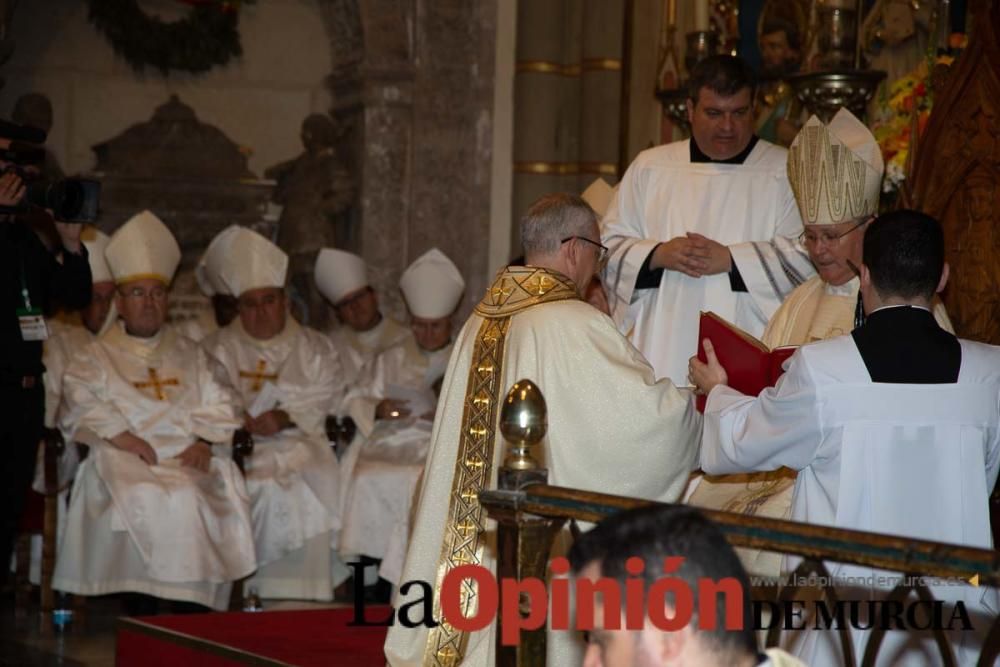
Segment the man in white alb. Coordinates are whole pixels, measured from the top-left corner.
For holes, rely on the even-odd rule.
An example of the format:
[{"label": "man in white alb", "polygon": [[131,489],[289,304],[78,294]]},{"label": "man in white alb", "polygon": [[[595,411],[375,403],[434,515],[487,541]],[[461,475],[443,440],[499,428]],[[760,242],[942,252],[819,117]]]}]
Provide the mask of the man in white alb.
[{"label": "man in white alb", "polygon": [[710,310],[755,336],[761,335],[767,322],[790,291],[814,273],[807,255],[795,242],[803,227],[786,174],[786,150],[753,136],[754,73],[742,58],[718,55],[701,61],[691,74],[688,112],[693,138],[642,151],[626,172],[602,223],[602,239],[611,252],[604,276],[613,317],[620,328],[646,357],[659,377],[670,377],[676,384],[686,384],[687,359],[697,350],[698,312]]}]

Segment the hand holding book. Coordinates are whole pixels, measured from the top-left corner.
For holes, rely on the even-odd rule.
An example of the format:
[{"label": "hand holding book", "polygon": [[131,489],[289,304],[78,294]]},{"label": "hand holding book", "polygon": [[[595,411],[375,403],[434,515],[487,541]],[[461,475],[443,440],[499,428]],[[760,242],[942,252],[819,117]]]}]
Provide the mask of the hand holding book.
[{"label": "hand holding book", "polygon": [[[755,396],[765,388],[774,385],[783,373],[782,363],[793,354],[796,347],[781,347],[771,350],[759,340],[711,312],[703,312],[700,318],[698,339],[699,343],[698,356],[692,358],[689,364],[693,382],[700,388],[697,403],[698,411],[704,411],[706,395],[716,384],[725,384],[745,394]],[[713,358],[708,357],[704,341],[709,340]],[[720,370],[724,379],[720,381]]]}]

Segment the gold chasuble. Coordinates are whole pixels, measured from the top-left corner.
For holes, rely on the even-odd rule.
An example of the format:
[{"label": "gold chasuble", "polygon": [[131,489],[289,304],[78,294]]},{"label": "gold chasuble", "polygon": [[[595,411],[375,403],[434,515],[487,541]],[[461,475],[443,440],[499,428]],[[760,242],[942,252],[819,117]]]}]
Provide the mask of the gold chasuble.
[{"label": "gold chasuble", "polygon": [[[525,309],[543,303],[580,298],[572,281],[558,274],[528,267],[509,267],[496,281],[474,311],[484,319],[477,332],[466,388],[459,454],[456,459],[443,545],[435,583],[434,617],[441,619],[440,592],[445,575],[454,567],[469,564],[481,564],[485,541],[485,513],[478,500],[478,493],[490,485],[492,478],[498,408],[508,387],[501,386],[507,334],[512,316]],[[429,633],[424,664],[447,666],[458,664],[464,656],[469,634],[458,631],[442,619],[441,624]],[[472,581],[462,587],[462,607],[468,616],[475,609],[476,588]]]},{"label": "gold chasuble", "polygon": [[[550,428],[536,455],[549,472],[549,484],[670,502],[677,500],[697,459],[701,423],[690,396],[665,379],[656,383],[651,366],[617,330],[612,320],[579,298],[575,285],[565,276],[542,268],[513,266],[502,270],[456,338],[441,392],[396,606],[414,628],[397,621],[389,630],[385,651],[389,664],[417,666],[492,665],[495,661],[496,623],[471,633],[458,632],[442,615],[440,595],[444,579],[454,568],[471,563],[496,573],[496,526],[477,501],[480,490],[495,487],[504,447],[498,432],[499,405],[513,382],[529,377],[546,395]],[[549,634],[548,665],[580,664],[583,646],[572,632]],[[465,617],[496,611],[479,609],[479,590],[470,579],[462,584],[459,601]],[[420,623],[422,588],[407,582],[422,581],[433,590],[433,617],[440,624],[430,629]]]}]

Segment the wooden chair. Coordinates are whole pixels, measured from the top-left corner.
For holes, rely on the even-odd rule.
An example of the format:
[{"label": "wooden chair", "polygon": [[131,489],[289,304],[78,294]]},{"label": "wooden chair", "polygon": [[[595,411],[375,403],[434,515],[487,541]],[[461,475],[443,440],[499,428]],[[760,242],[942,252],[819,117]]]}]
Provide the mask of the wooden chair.
[{"label": "wooden chair", "polygon": [[[39,494],[31,489],[16,547],[15,610],[16,618],[22,620],[27,617],[32,586],[29,579],[31,539],[34,534],[43,534],[40,591],[40,626],[44,632],[51,628],[51,615],[55,605],[55,594],[52,587],[52,580],[55,566],[58,512],[58,461],[65,451],[65,444],[61,433],[56,429],[46,429],[43,438],[44,448],[44,478],[45,494]],[[252,455],[254,444],[249,432],[241,428],[234,433],[232,440],[232,458],[244,476],[247,459]],[[85,596],[74,595],[70,596],[77,628],[82,626],[82,618],[85,611]],[[243,579],[234,583],[230,599],[230,609],[242,609]],[[76,441],[81,463],[89,454],[89,446]]]},{"label": "wooden chair", "polygon": [[21,520],[15,550],[16,555],[15,592],[15,618],[21,622],[27,617],[32,586],[29,579],[32,536],[42,534],[42,557],[40,579],[40,626],[44,631],[50,627],[49,620],[54,607],[55,597],[52,585],[56,551],[58,504],[58,460],[65,450],[65,444],[61,434],[57,429],[46,428],[43,433],[42,443],[44,448],[43,465],[44,493],[39,493],[30,488]]}]

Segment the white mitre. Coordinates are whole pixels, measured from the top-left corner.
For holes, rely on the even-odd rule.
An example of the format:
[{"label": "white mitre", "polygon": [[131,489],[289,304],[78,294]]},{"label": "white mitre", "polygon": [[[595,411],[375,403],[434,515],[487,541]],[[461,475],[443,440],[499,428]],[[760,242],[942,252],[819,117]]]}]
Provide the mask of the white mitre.
[{"label": "white mitre", "polygon": [[145,279],[156,279],[166,284],[170,283],[181,258],[181,252],[176,240],[171,232],[159,218],[147,210],[132,217],[112,235],[105,250],[105,256],[115,282],[120,285],[124,283]]},{"label": "white mitre", "polygon": [[87,226],[81,231],[81,242],[87,249],[92,279],[92,284],[114,281],[110,268],[105,257],[105,250],[110,239],[108,235],[93,227]]},{"label": "white mitre", "polygon": [[811,117],[792,142],[788,152],[787,172],[804,224],[830,225],[872,215],[877,212],[884,166],[881,151],[875,138],[865,125],[846,109],[841,108],[828,125],[824,125],[816,116]]},{"label": "white mitre", "polygon": [[465,282],[457,268],[447,256],[439,250],[435,248],[430,250],[413,262],[402,274],[399,284],[411,315],[423,319],[439,319],[447,316],[454,312],[464,290]]},{"label": "white mitre", "polygon": [[359,255],[332,248],[324,248],[319,251],[315,265],[314,278],[318,288],[325,298],[335,305],[348,294],[369,285],[366,262]]},{"label": "white mitre", "polygon": [[250,290],[264,288],[284,288],[289,261],[288,255],[268,239],[253,230],[243,227],[239,227],[229,235],[225,245],[226,252],[219,265],[217,276],[226,293],[237,297]]},{"label": "white mitre", "polygon": [[211,297],[217,294],[228,294],[227,290],[219,277],[219,271],[225,259],[230,253],[230,241],[236,232],[240,229],[240,225],[230,225],[215,236],[207,247],[194,270],[196,280],[202,292],[205,296]]},{"label": "white mitre", "polygon": [[597,214],[599,218],[603,218],[610,204],[614,194],[614,189],[602,178],[598,176],[584,191],[581,196],[591,207]]}]

